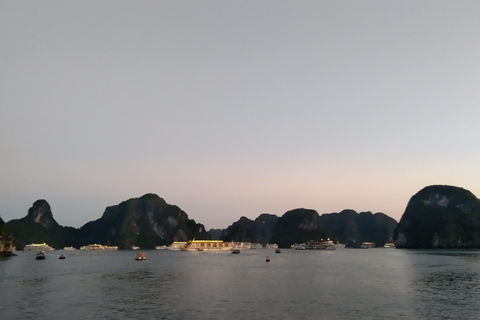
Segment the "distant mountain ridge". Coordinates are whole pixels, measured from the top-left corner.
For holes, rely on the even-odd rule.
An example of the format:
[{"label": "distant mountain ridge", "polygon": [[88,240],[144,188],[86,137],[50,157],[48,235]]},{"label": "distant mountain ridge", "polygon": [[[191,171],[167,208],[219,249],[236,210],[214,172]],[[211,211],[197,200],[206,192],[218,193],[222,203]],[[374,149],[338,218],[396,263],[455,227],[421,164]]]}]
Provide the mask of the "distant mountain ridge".
[{"label": "distant mountain ridge", "polygon": [[97,243],[126,249],[136,246],[146,249],[151,249],[158,245],[168,245],[175,241],[186,241],[192,239],[207,239],[218,238],[225,241],[264,243],[276,243],[283,247],[289,247],[291,244],[328,238],[355,246],[359,245],[364,241],[371,241],[381,245],[390,240],[397,221],[381,213],[363,212],[359,214],[352,210],[345,210],[340,213],[334,213],[319,215],[317,211],[310,209],[298,209],[290,210],[280,217],[266,213],[260,215],[254,220],[242,217],[226,229],[211,230],[211,234],[206,231],[203,225],[189,219],[187,214],[177,206],[171,205],[155,194],[146,194],[138,198],[133,198],[106,208],[102,216],[97,220],[88,222],[79,229],[60,226],[54,219],[50,206],[46,200],[36,200],[24,218],[8,221],[7,226],[12,233],[18,249],[22,249],[26,244],[45,242],[57,248],[68,246],[80,247],[87,244]]},{"label": "distant mountain ridge", "polygon": [[480,248],[480,200],[469,191],[462,188],[451,186],[434,185],[425,187],[411,198],[399,223],[382,213],[359,212],[352,210],[344,210],[339,213],[328,213],[320,215],[315,210],[302,208],[288,211],[281,217],[266,213],[253,220],[243,217],[225,229],[217,229],[206,232],[204,226],[188,218],[187,214],[175,205],[166,204],[165,200],[154,194],[147,194],[139,198],[133,198],[106,208],[101,218],[87,223],[79,229],[60,226],[54,219],[50,206],[46,200],[36,200],[24,218],[11,220],[5,224],[0,218],[0,241],[13,238],[17,249],[22,249],[26,244],[45,242],[57,248],[68,246],[78,247],[92,243],[101,243],[105,245],[116,245],[122,248],[130,248],[134,245],[147,249],[160,245],[167,245],[175,241],[186,241],[194,238],[201,239],[219,238],[226,241],[269,243],[277,243],[282,247],[287,247],[294,243],[330,238],[353,247],[359,246],[363,242],[374,242],[378,247],[393,240],[398,248]]},{"label": "distant mountain ridge", "polygon": [[[382,213],[363,212],[359,213],[353,210],[345,210],[339,213],[332,213],[319,215],[316,210],[300,208],[286,212],[282,217],[271,215],[262,215],[253,221],[247,218],[243,217],[223,231],[220,238],[225,241],[240,241],[257,242],[262,244],[275,243],[284,248],[288,247],[294,243],[302,243],[311,240],[319,240],[330,238],[353,247],[358,247],[364,242],[373,242],[378,246],[383,246],[387,242],[391,242],[393,231],[397,224],[395,220]],[[269,222],[261,224],[268,216]]]}]

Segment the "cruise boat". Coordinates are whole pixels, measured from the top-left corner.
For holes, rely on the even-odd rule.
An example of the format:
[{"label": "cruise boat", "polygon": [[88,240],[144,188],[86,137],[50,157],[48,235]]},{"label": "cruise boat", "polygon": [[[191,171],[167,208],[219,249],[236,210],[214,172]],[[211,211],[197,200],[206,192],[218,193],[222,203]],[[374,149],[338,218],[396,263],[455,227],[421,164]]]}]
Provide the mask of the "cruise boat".
[{"label": "cruise boat", "polygon": [[294,243],[296,244],[291,245],[291,248],[297,250],[306,250],[306,244],[304,243],[299,243],[301,244]]},{"label": "cruise boat", "polygon": [[305,243],[295,244],[294,244],[290,247],[297,250],[336,250],[339,244],[335,244],[332,240],[328,239],[327,240],[315,241],[311,240]]},{"label": "cruise boat", "polygon": [[375,243],[373,242],[363,242],[360,246],[361,249],[375,248]]},{"label": "cruise boat", "polygon": [[258,243],[251,243],[251,245],[250,249],[261,249],[263,248],[262,244]]},{"label": "cruise boat", "polygon": [[64,247],[63,250],[75,250],[77,249],[72,246],[68,246],[70,247]]},{"label": "cruise boat", "polygon": [[99,244],[89,244],[91,245],[83,246],[79,249],[81,250],[86,251],[96,251],[105,250],[107,249],[103,246]]},{"label": "cruise boat", "polygon": [[134,245],[130,248],[133,250],[138,250],[141,248],[139,247]]},{"label": "cruise boat", "polygon": [[233,248],[232,244],[229,242],[224,242],[220,240],[192,240],[187,242],[184,246],[183,246],[179,248],[183,251],[215,251],[228,250],[232,250]]},{"label": "cruise boat", "polygon": [[156,246],[155,249],[158,250],[165,250],[166,248],[166,246],[164,245],[158,245],[160,246]]},{"label": "cruise boat", "polygon": [[105,248],[105,250],[118,250],[118,246],[104,246]]},{"label": "cruise boat", "polygon": [[232,249],[245,250],[251,249],[252,245],[250,242],[231,242],[230,246],[231,244]]},{"label": "cruise boat", "polygon": [[171,245],[166,247],[165,249],[168,250],[180,250],[181,248],[182,247],[186,245],[186,242],[173,242]]},{"label": "cruise boat", "polygon": [[24,251],[50,251],[55,249],[45,243],[37,244],[31,243],[33,244],[29,244],[24,247]]},{"label": "cruise boat", "polygon": [[326,250],[335,250],[337,249],[339,245],[337,244],[330,244],[326,246],[325,249]]},{"label": "cruise boat", "polygon": [[269,249],[267,248],[272,248],[277,249],[278,247],[278,245],[277,244],[273,244],[267,243],[265,246],[265,248]]}]

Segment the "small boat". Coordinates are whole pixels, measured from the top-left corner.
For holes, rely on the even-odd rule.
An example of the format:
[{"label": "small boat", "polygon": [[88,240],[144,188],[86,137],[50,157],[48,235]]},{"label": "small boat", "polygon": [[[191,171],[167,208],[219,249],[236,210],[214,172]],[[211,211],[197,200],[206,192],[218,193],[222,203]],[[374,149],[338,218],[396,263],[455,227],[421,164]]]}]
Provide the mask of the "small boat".
[{"label": "small boat", "polygon": [[139,261],[146,260],[146,254],[142,252],[138,253],[137,254],[135,260]]},{"label": "small boat", "polygon": [[42,252],[37,253],[36,258],[36,260],[43,260],[45,259],[45,255],[44,251],[40,251]]},{"label": "small boat", "polygon": [[66,258],[62,253],[59,257],[59,259],[65,259]]},{"label": "small boat", "polygon": [[278,247],[275,251],[275,253],[278,253],[276,254],[281,253],[281,251]]},{"label": "small boat", "polygon": [[240,250],[238,249],[233,249],[231,253],[234,254],[240,254]]},{"label": "small boat", "polygon": [[266,262],[269,262],[270,260],[269,256],[266,256]]}]

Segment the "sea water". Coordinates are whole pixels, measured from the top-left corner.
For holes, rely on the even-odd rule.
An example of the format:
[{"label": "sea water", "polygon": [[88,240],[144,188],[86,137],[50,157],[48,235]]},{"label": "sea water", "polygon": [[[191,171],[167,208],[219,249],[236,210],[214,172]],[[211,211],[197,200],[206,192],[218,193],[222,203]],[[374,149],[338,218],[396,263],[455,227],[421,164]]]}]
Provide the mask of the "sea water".
[{"label": "sea water", "polygon": [[[225,252],[187,252],[163,250],[146,250],[147,261],[134,261],[136,251],[127,250],[95,252],[91,251],[49,251],[45,260],[36,260],[33,252],[17,252],[18,256],[0,260],[0,319],[262,319],[480,319],[480,250],[409,250],[378,248],[374,249],[338,249],[334,251],[301,251],[286,249],[276,255],[273,249],[244,250],[236,255]],[[58,259],[61,253],[65,255],[65,260]],[[271,261],[265,262],[267,254]]]}]

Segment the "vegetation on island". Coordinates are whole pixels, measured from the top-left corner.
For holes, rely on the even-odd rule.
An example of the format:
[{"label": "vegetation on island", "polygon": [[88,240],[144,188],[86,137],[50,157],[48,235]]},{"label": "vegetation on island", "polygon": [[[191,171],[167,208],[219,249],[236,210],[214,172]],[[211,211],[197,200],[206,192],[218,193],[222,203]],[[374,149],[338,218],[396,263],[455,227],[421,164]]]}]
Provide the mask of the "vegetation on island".
[{"label": "vegetation on island", "polygon": [[394,241],[396,246],[400,248],[480,248],[480,200],[475,197],[470,191],[457,187],[441,185],[427,186],[411,198],[401,219],[394,232]]},{"label": "vegetation on island", "polygon": [[277,215],[267,214],[262,214],[253,221],[245,217],[241,217],[238,221],[234,223],[226,229],[216,233],[210,230],[209,232],[212,236],[212,238],[216,236],[224,241],[249,242],[258,243],[264,245],[271,242],[273,228],[274,228],[278,220]]},{"label": "vegetation on island", "polygon": [[324,229],[319,215],[315,210],[307,209],[295,209],[285,213],[278,221],[273,230],[271,242],[278,244],[279,247],[284,248],[289,247],[295,243],[303,243],[310,240],[317,241],[328,238],[332,235]]},{"label": "vegetation on island", "polygon": [[13,237],[12,235],[7,228],[6,224],[2,218],[0,216],[0,256],[10,256],[14,255],[15,248],[13,244]]}]

